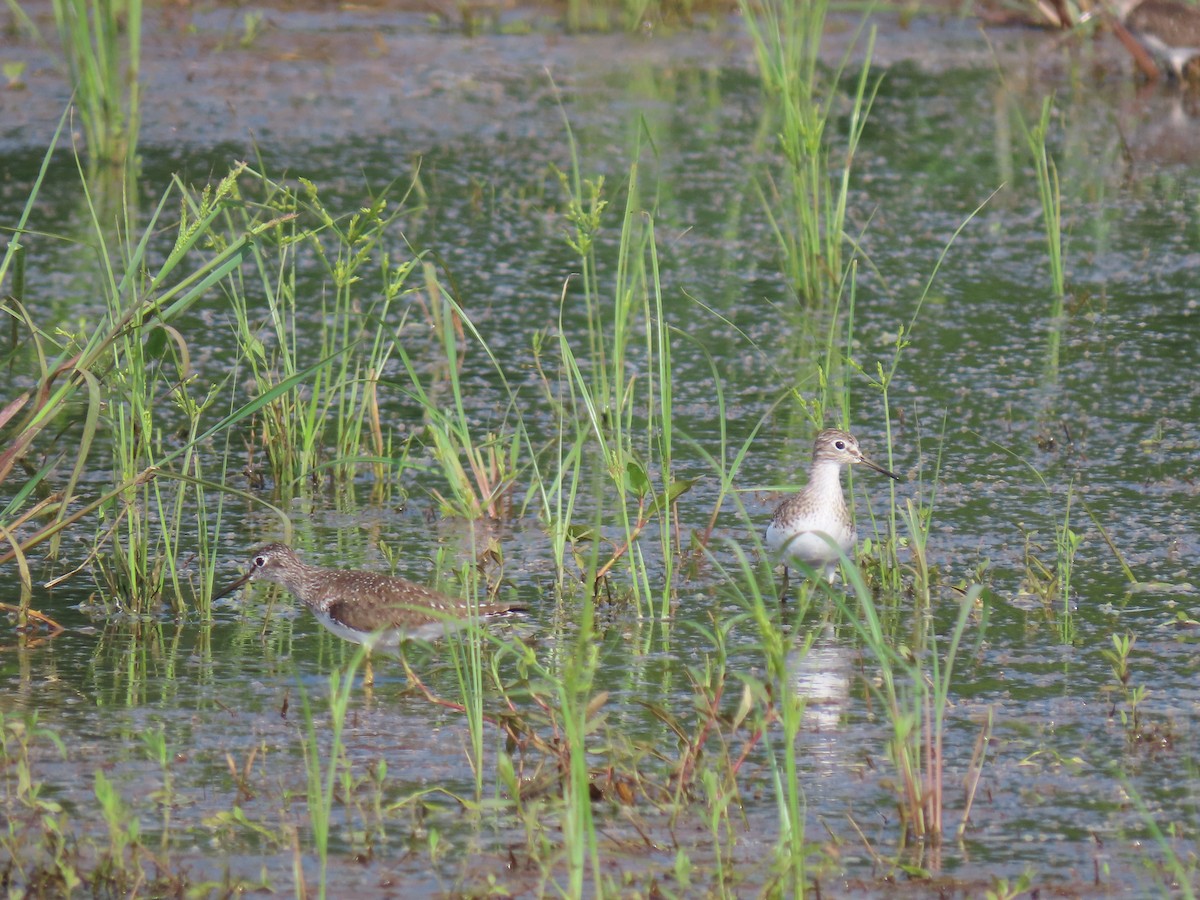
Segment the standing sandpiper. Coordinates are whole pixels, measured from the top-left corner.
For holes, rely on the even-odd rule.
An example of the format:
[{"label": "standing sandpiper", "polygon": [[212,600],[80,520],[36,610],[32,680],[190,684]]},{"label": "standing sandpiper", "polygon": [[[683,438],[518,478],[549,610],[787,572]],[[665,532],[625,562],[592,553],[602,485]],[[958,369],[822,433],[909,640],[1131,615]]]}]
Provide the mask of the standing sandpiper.
[{"label": "standing sandpiper", "polygon": [[255,550],[248,573],[214,596],[214,600],[226,596],[254,577],[279,583],[307,606],[323,626],[341,638],[372,648],[395,649],[404,638],[433,639],[473,617],[486,618],[499,616],[520,610],[519,605],[501,602],[468,603],[407,580],[366,571],[325,568],[304,564],[288,545],[273,542]]},{"label": "standing sandpiper", "polygon": [[826,535],[844,553],[850,553],[856,541],[856,530],[844,497],[841,480],[843,466],[860,463],[899,482],[900,477],[869,459],[862,452],[855,437],[848,432],[836,429],[827,429],[819,433],[815,441],[808,482],[800,492],[784,501],[776,510],[766,531],[767,548],[775,555],[782,558],[785,566],[781,597],[786,594],[788,581],[787,562],[792,561],[823,572],[832,584],[839,559],[838,550],[827,542]]}]

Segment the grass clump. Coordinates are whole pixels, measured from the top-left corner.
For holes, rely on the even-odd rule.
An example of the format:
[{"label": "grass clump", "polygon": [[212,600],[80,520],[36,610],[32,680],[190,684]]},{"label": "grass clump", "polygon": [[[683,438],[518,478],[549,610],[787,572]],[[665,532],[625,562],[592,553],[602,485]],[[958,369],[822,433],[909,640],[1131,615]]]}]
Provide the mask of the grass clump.
[{"label": "grass clump", "polygon": [[[412,186],[396,201],[385,191],[348,216],[335,216],[322,202],[318,186],[302,178],[298,190],[248,170],[249,181],[239,202],[228,207],[221,223],[225,241],[265,214],[277,216],[277,227],[254,250],[253,282],[242,272],[224,286],[235,314],[234,325],[242,357],[261,399],[289,380],[293,384],[255,412],[255,427],[247,438],[246,451],[252,481],[270,479],[284,498],[321,483],[324,478],[344,487],[365,467],[384,485],[403,456],[385,435],[378,404],[378,384],[395,351],[407,314],[394,315],[418,262],[409,255],[397,260],[390,237],[398,217],[408,212]],[[316,298],[307,292],[304,269],[314,264],[325,277]],[[316,346],[300,347],[299,334],[318,322]],[[294,381],[301,370],[309,373],[302,381]]]},{"label": "grass clump", "polygon": [[[140,129],[140,79],[142,28],[142,0],[116,0],[107,3],[96,0],[51,0],[61,59],[60,63],[68,79],[83,131],[89,178],[94,188],[115,196],[124,196],[125,188],[131,188],[138,169],[137,147]],[[43,47],[50,48],[30,16],[17,0],[10,0],[9,9]]]},{"label": "grass clump", "polygon": [[[179,577],[177,555],[182,516],[200,515],[200,532],[207,534],[207,508],[202,491],[185,504],[182,493],[205,485],[195,447],[212,432],[201,433],[202,413],[209,407],[210,394],[195,394],[189,344],[176,325],[209,289],[245,261],[257,228],[244,230],[215,252],[203,252],[205,235],[235,187],[237,168],[177,226],[174,245],[157,261],[149,248],[169,204],[187,192],[177,180],[170,186],[136,237],[130,219],[115,233],[103,226],[95,206],[89,206],[105,310],[78,330],[65,331],[39,324],[18,293],[7,298],[7,312],[24,334],[23,352],[36,364],[36,386],[15,397],[0,418],[10,441],[0,460],[0,483],[19,465],[30,477],[0,515],[10,536],[19,522],[24,528],[6,559],[22,555],[45,541],[56,555],[63,530],[89,515],[99,517],[90,560],[95,561],[107,603],[133,611],[145,611],[164,601],[179,611],[185,596]],[[99,446],[111,451],[113,486],[94,498],[80,497],[80,486]],[[27,205],[0,276],[19,258],[20,238],[31,207]],[[84,196],[90,199],[85,173],[79,169]],[[165,492],[159,483],[172,478],[176,487]],[[44,461],[37,468],[30,463],[39,455]],[[104,560],[100,550],[112,545]]]},{"label": "grass clump", "polygon": [[845,227],[853,163],[880,80],[869,76],[875,30],[868,37],[865,58],[852,92],[844,142],[839,146],[829,126],[838,104],[838,86],[849,58],[845,56],[836,70],[827,76],[818,61],[828,6],[826,1],[769,0],[761,4],[740,0],[739,5],[753,42],[761,83],[781,123],[777,132],[783,171],[760,192],[777,240],[784,269],[797,299],[805,306],[829,304],[838,292],[845,266],[843,250],[848,240]]}]

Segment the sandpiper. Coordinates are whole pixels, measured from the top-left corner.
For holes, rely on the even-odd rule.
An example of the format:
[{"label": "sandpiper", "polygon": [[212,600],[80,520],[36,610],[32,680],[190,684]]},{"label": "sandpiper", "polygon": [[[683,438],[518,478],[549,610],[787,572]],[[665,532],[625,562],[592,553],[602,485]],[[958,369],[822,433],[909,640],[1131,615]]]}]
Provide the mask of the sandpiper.
[{"label": "sandpiper", "polygon": [[[842,429],[826,429],[819,433],[815,441],[808,482],[800,492],[781,503],[774,513],[766,531],[766,541],[769,551],[783,559],[785,569],[781,596],[786,594],[788,581],[787,564],[795,561],[815,570],[820,570],[833,583],[839,558],[836,547],[849,554],[856,542],[856,530],[843,493],[840,475],[844,466],[861,463],[899,482],[900,477],[869,459],[861,450],[855,437]],[[826,536],[833,541],[834,547],[826,540]]]},{"label": "sandpiper", "polygon": [[521,610],[519,606],[504,602],[484,602],[473,604],[461,598],[454,598],[405,579],[366,571],[325,568],[304,564],[290,546],[280,543],[271,543],[256,549],[246,574],[214,596],[214,600],[227,596],[254,577],[279,583],[307,606],[322,625],[339,637],[375,649],[395,649],[404,638],[432,639],[476,616],[483,618],[496,617]]},{"label": "sandpiper", "polygon": [[1190,61],[1200,55],[1200,7],[1176,0],[1118,0],[1114,5],[1121,25],[1160,62],[1165,63],[1170,75],[1181,81],[1187,80]]}]

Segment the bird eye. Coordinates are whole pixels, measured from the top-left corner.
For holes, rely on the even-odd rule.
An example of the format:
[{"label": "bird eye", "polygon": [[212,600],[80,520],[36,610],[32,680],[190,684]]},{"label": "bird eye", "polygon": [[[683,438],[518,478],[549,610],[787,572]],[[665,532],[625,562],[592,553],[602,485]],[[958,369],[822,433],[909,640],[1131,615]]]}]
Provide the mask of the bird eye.
[{"label": "bird eye", "polygon": [[264,568],[267,562],[267,557],[263,555],[255,556],[254,563],[255,568]]},{"label": "bird eye", "polygon": [[846,450],[846,444],[844,440],[840,440],[835,441],[835,448],[839,450]]}]

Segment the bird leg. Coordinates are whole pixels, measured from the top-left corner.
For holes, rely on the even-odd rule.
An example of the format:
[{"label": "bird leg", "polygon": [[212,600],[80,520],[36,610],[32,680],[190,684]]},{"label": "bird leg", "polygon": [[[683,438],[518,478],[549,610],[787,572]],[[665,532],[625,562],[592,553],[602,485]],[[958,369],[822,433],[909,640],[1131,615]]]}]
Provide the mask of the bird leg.
[{"label": "bird leg", "polygon": [[401,655],[400,659],[410,684],[416,688],[430,703],[441,706],[460,712],[466,712],[466,707],[460,704],[440,698],[432,692],[410,667],[405,656]]}]

